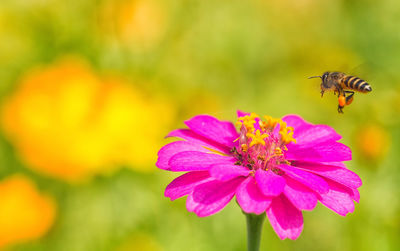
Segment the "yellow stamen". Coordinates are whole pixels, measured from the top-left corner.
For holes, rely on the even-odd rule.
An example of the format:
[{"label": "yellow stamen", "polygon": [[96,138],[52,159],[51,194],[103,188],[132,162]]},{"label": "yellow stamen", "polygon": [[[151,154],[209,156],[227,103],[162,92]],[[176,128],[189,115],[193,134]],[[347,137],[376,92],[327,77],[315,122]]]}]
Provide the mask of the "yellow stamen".
[{"label": "yellow stamen", "polygon": [[270,155],[267,160],[268,161],[273,158],[278,156],[282,156],[283,154],[283,152],[281,148],[279,147],[278,147],[274,149],[274,154]]},{"label": "yellow stamen", "polygon": [[279,155],[283,155],[283,151],[280,147],[276,147],[278,148],[275,148],[274,153],[274,155],[279,156]]},{"label": "yellow stamen", "polygon": [[254,122],[252,121],[247,121],[242,124],[245,126],[245,127],[248,133],[249,132],[251,133],[254,132],[254,126],[255,120]]},{"label": "yellow stamen", "polygon": [[287,123],[281,120],[279,122],[280,126],[280,130],[287,130]]},{"label": "yellow stamen", "polygon": [[296,139],[293,138],[293,127],[288,127],[286,123],[287,122],[281,121],[280,125],[280,129],[279,133],[281,136],[281,140],[285,145],[290,143],[291,142],[297,143]]},{"label": "yellow stamen", "polygon": [[266,134],[261,134],[260,130],[257,130],[255,134],[247,133],[247,135],[246,136],[252,139],[251,144],[250,142],[250,147],[254,146],[255,145],[260,144],[264,146],[265,146],[265,141],[263,140],[269,136]]},{"label": "yellow stamen", "polygon": [[247,152],[248,151],[248,147],[247,144],[243,144],[242,143],[241,148],[243,152]]},{"label": "yellow stamen", "polygon": [[265,156],[261,155],[260,155],[256,157],[259,158],[257,159],[264,161],[265,160]]},{"label": "yellow stamen", "polygon": [[265,130],[270,129],[274,129],[277,124],[281,122],[281,120],[280,119],[271,117],[272,116],[265,115],[264,117],[265,121],[263,121],[260,123],[260,127]]},{"label": "yellow stamen", "polygon": [[259,118],[259,117],[256,113],[252,112],[250,115],[250,118],[254,120],[255,118]]},{"label": "yellow stamen", "polygon": [[293,138],[293,131],[282,130],[284,131],[280,131],[279,133],[281,136],[281,141],[285,144],[289,144],[291,142],[297,143],[296,139]]},{"label": "yellow stamen", "polygon": [[256,122],[256,120],[254,120],[260,116],[256,115],[258,114],[252,113],[249,115],[248,115],[241,117],[238,118],[238,123],[237,121],[236,125],[241,126],[243,125],[246,128],[247,132],[254,132],[254,125]]},{"label": "yellow stamen", "polygon": [[284,160],[285,164],[290,165],[291,165],[291,162],[286,160]]}]

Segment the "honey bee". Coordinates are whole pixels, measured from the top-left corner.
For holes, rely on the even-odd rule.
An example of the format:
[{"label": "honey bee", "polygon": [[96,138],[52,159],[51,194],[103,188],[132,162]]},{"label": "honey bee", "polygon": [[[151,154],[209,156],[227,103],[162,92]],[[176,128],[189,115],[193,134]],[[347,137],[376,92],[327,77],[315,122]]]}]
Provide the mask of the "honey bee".
[{"label": "honey bee", "polygon": [[324,92],[333,90],[335,95],[338,94],[338,112],[343,114],[343,109],[346,105],[350,105],[353,100],[354,91],[365,93],[371,92],[372,90],[371,86],[363,80],[357,77],[348,75],[344,73],[340,72],[326,72],[321,76],[315,76],[309,77],[309,79],[314,78],[321,78],[322,81],[321,86],[321,97],[323,97]]}]

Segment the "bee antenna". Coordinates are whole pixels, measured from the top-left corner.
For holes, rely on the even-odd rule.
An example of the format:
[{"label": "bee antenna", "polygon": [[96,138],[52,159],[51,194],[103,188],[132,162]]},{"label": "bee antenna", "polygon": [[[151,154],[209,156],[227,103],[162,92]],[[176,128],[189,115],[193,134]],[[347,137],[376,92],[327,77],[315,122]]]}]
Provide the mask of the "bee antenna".
[{"label": "bee antenna", "polygon": [[317,78],[323,78],[320,76],[310,76],[312,77],[308,77],[308,79]]}]

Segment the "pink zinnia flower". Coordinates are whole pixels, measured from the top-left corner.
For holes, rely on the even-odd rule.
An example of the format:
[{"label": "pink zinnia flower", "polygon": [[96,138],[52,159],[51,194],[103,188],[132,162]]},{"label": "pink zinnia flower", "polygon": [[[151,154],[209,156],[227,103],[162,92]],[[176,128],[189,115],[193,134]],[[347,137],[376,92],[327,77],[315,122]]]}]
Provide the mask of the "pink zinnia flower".
[{"label": "pink zinnia flower", "polygon": [[175,141],[163,147],[158,154],[157,168],[177,172],[187,172],[174,180],[166,187],[165,196],[173,200],[187,195],[186,208],[201,217],[212,215],[223,209],[235,195],[238,203],[245,213],[261,214],[265,212],[273,228],[280,238],[296,239],[303,230],[303,222],[302,211],[314,209],[318,201],[341,216],[354,211],[354,201],[359,202],[359,194],[357,189],[362,183],[358,175],[346,168],[342,161],[352,160],[351,151],[345,144],[336,142],[342,138],[330,126],[310,124],[297,115],[289,115],[277,120],[266,115],[262,121],[257,115],[238,111],[238,123],[239,133],[231,122],[221,121],[211,116],[205,115],[196,116],[185,122],[189,129],[179,129],[171,132],[168,136],[180,138],[184,141]]}]

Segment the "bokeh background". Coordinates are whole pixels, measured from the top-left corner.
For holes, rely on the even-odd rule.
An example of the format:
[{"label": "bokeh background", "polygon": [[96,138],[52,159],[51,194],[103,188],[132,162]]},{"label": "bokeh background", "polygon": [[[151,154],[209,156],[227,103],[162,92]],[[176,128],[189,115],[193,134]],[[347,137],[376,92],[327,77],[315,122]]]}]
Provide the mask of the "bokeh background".
[{"label": "bokeh background", "polygon": [[[163,189],[176,175],[155,168],[157,150],[169,141],[163,138],[171,130],[183,126],[183,121],[196,114],[207,113],[222,119],[234,120],[236,109],[279,117],[291,113],[299,114],[310,122],[328,124],[344,136],[342,142],[352,147],[354,160],[347,165],[362,177],[361,200],[353,214],[341,217],[319,204],[313,212],[304,212],[305,224],[303,233],[297,241],[280,240],[265,221],[261,250],[400,250],[400,244],[400,120],[400,2],[393,0],[375,1],[259,0],[69,0],[0,0],[0,90],[1,106],[0,125],[0,250],[49,250],[53,251],[130,250],[158,251],[165,250],[246,250],[245,219],[234,200],[221,213],[202,219],[186,211],[184,198],[172,203],[163,196]],[[308,76],[320,75],[327,70],[338,70],[357,75],[371,83],[374,92],[367,94],[356,94],[353,104],[346,108],[343,115],[336,113],[337,99],[329,93],[321,100],[318,79],[307,80]]]}]

